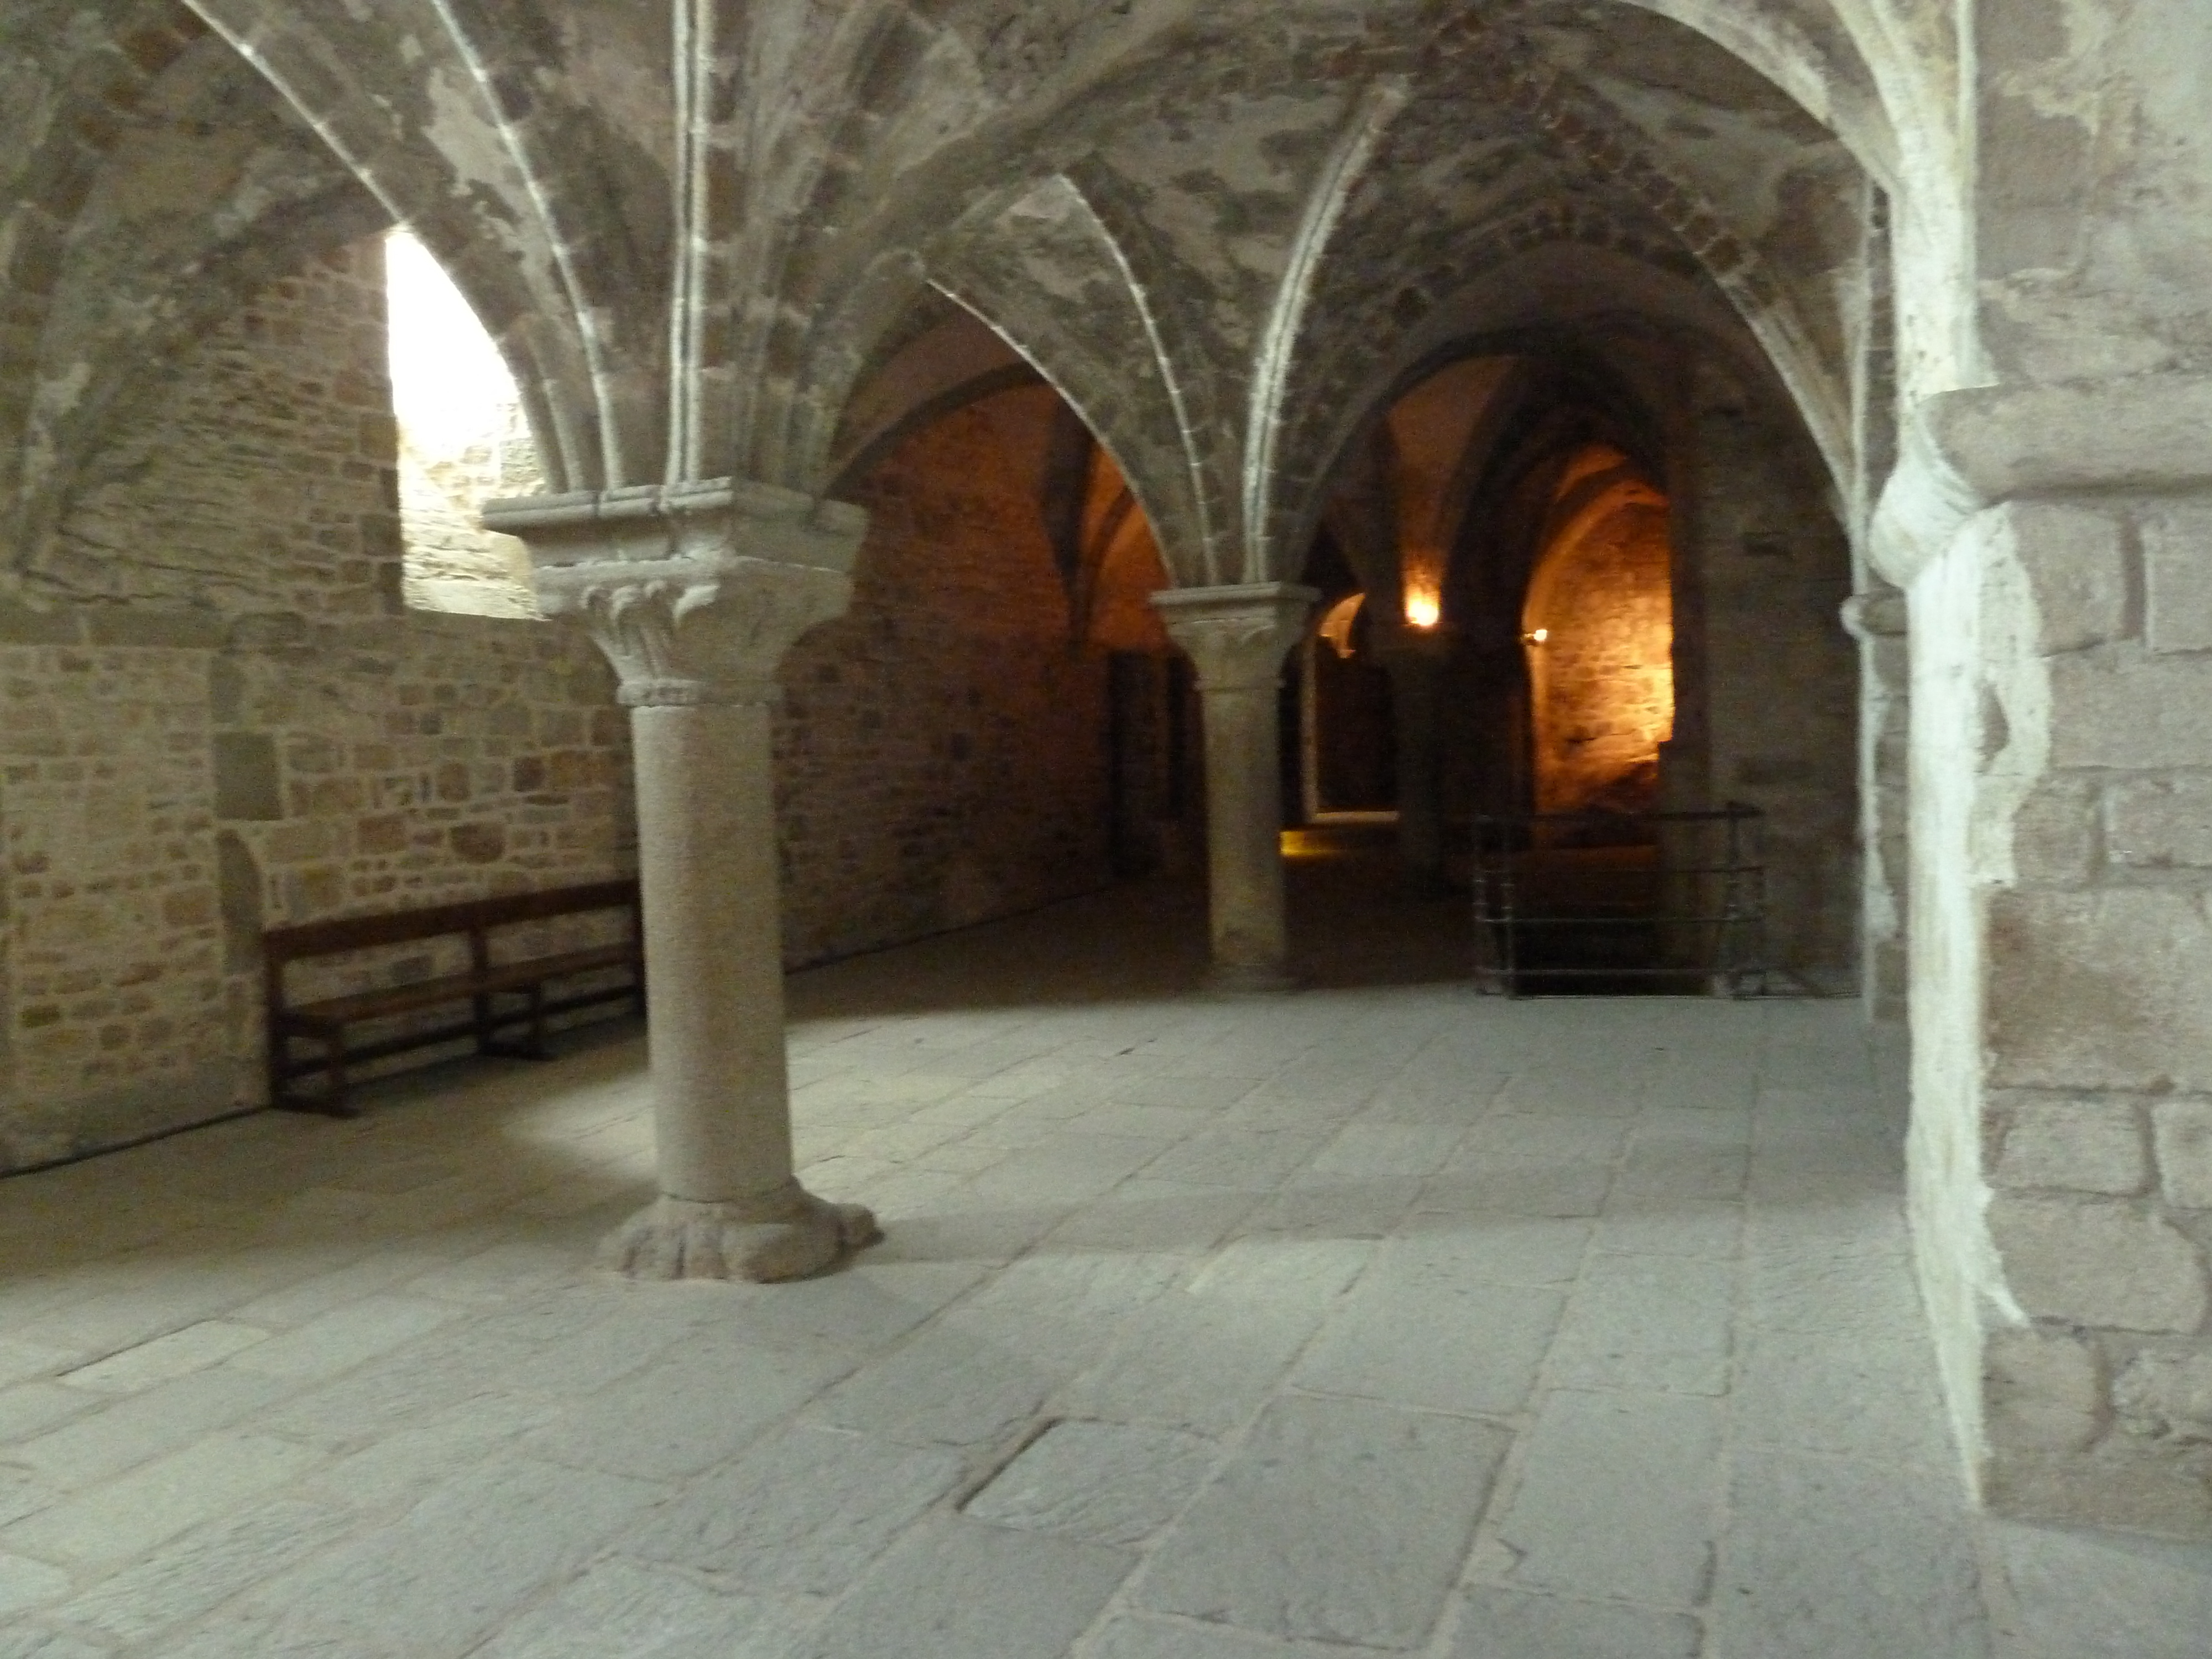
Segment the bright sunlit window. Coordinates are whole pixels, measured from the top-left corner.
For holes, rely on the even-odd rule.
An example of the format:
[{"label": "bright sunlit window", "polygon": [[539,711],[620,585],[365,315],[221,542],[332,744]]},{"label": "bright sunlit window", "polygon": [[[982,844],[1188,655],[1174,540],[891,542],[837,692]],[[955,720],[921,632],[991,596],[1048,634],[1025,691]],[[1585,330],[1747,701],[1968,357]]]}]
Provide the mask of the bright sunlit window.
[{"label": "bright sunlit window", "polygon": [[526,552],[517,540],[482,531],[477,518],[485,500],[539,492],[544,486],[514,377],[467,301],[422,244],[408,232],[396,231],[386,242],[390,370],[398,432],[405,602],[412,609],[507,617],[538,615],[529,585]]}]

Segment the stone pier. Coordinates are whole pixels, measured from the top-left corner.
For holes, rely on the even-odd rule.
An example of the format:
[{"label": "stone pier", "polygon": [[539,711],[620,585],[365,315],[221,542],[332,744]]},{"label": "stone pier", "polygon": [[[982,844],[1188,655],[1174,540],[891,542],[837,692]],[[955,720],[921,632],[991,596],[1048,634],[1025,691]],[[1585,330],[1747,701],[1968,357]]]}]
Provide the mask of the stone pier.
[{"label": "stone pier", "polygon": [[1153,597],[1170,633],[1195,664],[1203,711],[1212,981],[1218,989],[1244,993],[1286,988],[1287,932],[1280,848],[1281,814],[1280,737],[1277,699],[1285,654],[1297,641],[1318,593],[1299,585],[1272,583],[1178,590]]},{"label": "stone pier", "polygon": [[1382,642],[1378,653],[1389,676],[1395,741],[1399,853],[1403,881],[1410,892],[1439,892],[1444,889],[1443,809],[1442,797],[1442,703],[1443,678],[1452,640],[1440,629],[1397,629]]}]

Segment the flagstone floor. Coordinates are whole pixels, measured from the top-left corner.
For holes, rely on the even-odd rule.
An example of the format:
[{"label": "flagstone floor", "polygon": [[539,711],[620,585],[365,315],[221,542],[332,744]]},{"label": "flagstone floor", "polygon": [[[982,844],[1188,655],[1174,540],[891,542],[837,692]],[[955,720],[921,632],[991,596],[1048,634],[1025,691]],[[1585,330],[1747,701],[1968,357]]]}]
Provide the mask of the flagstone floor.
[{"label": "flagstone floor", "polygon": [[0,1186],[0,1658],[1075,1659],[2182,1659],[2212,1652],[2212,1552],[1983,1522],[1968,1512],[1936,1391],[1901,1214],[1898,1063],[1843,1003],[1480,1000],[1455,981],[1432,905],[1301,914],[1311,989],[1229,1002],[1193,994],[1199,927],[1186,897],[1138,888],[796,977],[791,1041],[801,1156],[817,1191],[878,1206],[889,1237],[842,1273],[798,1286],[630,1285],[593,1272],[592,1241],[650,1191],[643,1046],[633,1027],[574,1036],[555,1065],[468,1062],[374,1085],[357,1123],[262,1115]]}]

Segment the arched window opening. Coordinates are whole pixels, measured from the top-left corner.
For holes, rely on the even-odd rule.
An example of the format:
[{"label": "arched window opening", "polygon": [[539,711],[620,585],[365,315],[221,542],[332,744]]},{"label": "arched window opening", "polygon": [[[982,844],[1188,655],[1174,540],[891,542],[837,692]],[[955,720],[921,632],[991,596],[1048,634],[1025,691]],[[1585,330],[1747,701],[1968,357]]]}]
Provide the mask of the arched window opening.
[{"label": "arched window opening", "polygon": [[453,282],[416,237],[401,229],[386,238],[387,338],[398,437],[404,604],[414,610],[507,617],[537,617],[526,550],[518,539],[483,530],[477,517],[486,500],[541,493],[544,483],[515,381],[491,338]]}]

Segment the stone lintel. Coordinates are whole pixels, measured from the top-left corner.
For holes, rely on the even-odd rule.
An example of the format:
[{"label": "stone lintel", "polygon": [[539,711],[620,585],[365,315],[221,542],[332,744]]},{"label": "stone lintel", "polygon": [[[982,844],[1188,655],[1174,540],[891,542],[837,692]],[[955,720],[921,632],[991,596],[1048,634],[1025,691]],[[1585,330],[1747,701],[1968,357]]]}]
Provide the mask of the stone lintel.
[{"label": "stone lintel", "polygon": [[621,677],[621,701],[632,707],[769,702],[778,665],[793,643],[811,629],[842,613],[853,591],[850,572],[868,526],[864,510],[754,481],[726,478],[491,502],[483,511],[486,529],[520,538],[530,550],[538,603],[547,616],[578,617]]},{"label": "stone lintel", "polygon": [[1297,584],[1266,583],[1164,591],[1151,599],[1170,635],[1196,664],[1201,691],[1273,689],[1279,682],[1283,658],[1303,635],[1306,621],[1320,595],[1316,590]]}]

